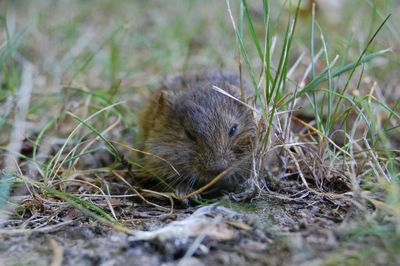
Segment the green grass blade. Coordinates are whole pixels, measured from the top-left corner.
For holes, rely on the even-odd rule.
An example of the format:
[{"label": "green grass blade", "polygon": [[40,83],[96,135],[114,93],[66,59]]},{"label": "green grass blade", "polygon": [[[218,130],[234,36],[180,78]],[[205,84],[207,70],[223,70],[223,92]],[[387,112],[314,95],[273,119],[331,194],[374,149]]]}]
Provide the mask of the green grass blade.
[{"label": "green grass blade", "polygon": [[255,46],[259,56],[261,60],[262,60],[264,56],[262,50],[259,40],[255,31],[252,19],[247,5],[247,1],[246,0],[242,0],[243,5],[244,7],[244,11],[247,19],[252,40]]},{"label": "green grass blade", "polygon": [[10,195],[11,186],[12,182],[12,178],[13,176],[11,172],[4,169],[1,171],[0,178],[0,211],[4,209],[5,206]]},{"label": "green grass blade", "polygon": [[[361,62],[369,47],[372,43],[377,35],[381,30],[391,15],[388,15],[386,18],[380,25],[373,35],[369,40],[366,46],[359,57],[356,63],[355,62],[355,67],[353,68],[352,69],[345,85],[341,92],[341,94],[344,94],[345,93],[354,74],[356,69],[356,66],[360,65],[360,61]],[[335,109],[333,113],[333,116],[334,118],[339,108],[341,102],[341,98],[339,98],[337,103],[336,104]]]},{"label": "green grass blade", "polygon": [[91,125],[86,122],[86,121],[75,115],[69,112],[66,113],[71,116],[75,119],[77,120],[87,128],[97,135],[106,145],[109,149],[109,151],[114,157],[116,159],[119,161],[121,161],[121,157],[118,150],[115,148],[113,144],[109,141],[96,129]]},{"label": "green grass blade", "polygon": [[[356,62],[351,63],[346,65],[342,67],[338,67],[332,70],[331,73],[331,78],[336,77],[341,75],[349,71],[354,69],[358,66],[364,63],[366,63],[377,57],[378,57],[387,52],[391,50],[390,49],[386,49],[377,52],[365,55],[359,60]],[[328,80],[328,76],[327,76],[326,72],[320,74],[313,80],[308,84],[301,90],[299,92],[297,96],[298,97],[302,97],[305,93],[312,92],[317,88],[317,86]]]},{"label": "green grass blade", "polygon": [[117,221],[109,214],[102,209],[98,207],[94,204],[89,201],[73,195],[69,193],[65,192],[62,192],[52,188],[45,188],[46,192],[50,194],[61,198],[69,203],[74,207],[79,209],[80,210],[84,213],[95,218],[101,217],[112,223],[116,223]]}]

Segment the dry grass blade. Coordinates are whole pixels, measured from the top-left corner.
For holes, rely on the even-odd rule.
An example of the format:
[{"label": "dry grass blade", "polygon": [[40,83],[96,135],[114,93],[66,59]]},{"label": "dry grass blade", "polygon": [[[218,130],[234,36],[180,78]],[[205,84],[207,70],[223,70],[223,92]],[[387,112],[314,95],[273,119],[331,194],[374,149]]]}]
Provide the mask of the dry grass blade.
[{"label": "dry grass blade", "polygon": [[232,99],[233,99],[238,102],[242,104],[256,113],[261,115],[262,114],[259,110],[243,101],[233,96],[227,92],[216,86],[213,86],[212,89],[222,94],[227,96]]},{"label": "dry grass blade", "polygon": [[331,139],[321,132],[316,128],[312,126],[308,123],[294,116],[292,116],[292,118],[303,125],[307,128],[311,130],[312,132],[317,134],[319,136],[325,139],[336,148],[342,152],[344,154],[348,156],[350,156],[350,155],[347,151],[340,147]]},{"label": "dry grass blade", "polygon": [[[48,180],[53,180],[56,176],[58,171],[59,171],[63,164],[59,162],[59,158],[60,159],[63,152],[66,148],[67,145],[74,136],[82,126],[93,118],[102,113],[126,102],[122,101],[121,101],[116,103],[115,103],[105,107],[94,113],[79,123],[69,135],[67,139],[61,148],[57,153],[56,155],[51,161],[48,168],[49,172],[48,171],[49,176]],[[72,113],[70,114],[74,116]]]},{"label": "dry grass blade", "polygon": [[29,62],[25,62],[23,66],[23,71],[21,83],[18,93],[17,97],[16,112],[13,123],[13,127],[11,135],[11,138],[7,147],[8,153],[6,157],[5,164],[5,169],[9,169],[9,171],[13,171],[15,168],[15,164],[14,164],[17,159],[15,155],[18,154],[21,149],[25,131],[26,127],[26,117],[28,113],[32,90],[33,82],[33,73],[34,69],[33,65]]},{"label": "dry grass blade", "polygon": [[[118,125],[119,125],[121,121],[121,117],[119,115],[117,120],[118,121],[116,121],[100,133],[103,136],[108,132],[110,131]],[[100,139],[102,139],[98,136],[92,140],[84,147],[80,150],[80,154],[86,153],[84,152],[91,147],[94,143]],[[79,156],[78,157],[71,165],[71,167],[75,167],[75,166],[78,162]]]},{"label": "dry grass blade", "polygon": [[53,238],[49,238],[48,243],[49,241],[49,245],[53,252],[53,259],[51,263],[51,266],[61,266],[63,261],[64,250],[62,246],[56,242]]},{"label": "dry grass blade", "polygon": [[284,145],[284,147],[286,151],[290,156],[295,164],[299,175],[303,183],[306,188],[309,188],[309,186],[303,173],[299,163],[296,157],[291,150]]},{"label": "dry grass blade", "polygon": [[24,136],[26,128],[26,118],[28,114],[33,84],[33,78],[34,66],[29,62],[25,61],[23,67],[22,80],[18,91],[16,108],[10,140],[6,150],[8,151],[5,156],[4,167],[0,174],[0,217],[3,216],[3,209],[10,192],[13,173],[21,170],[18,162],[20,151],[23,145]]},{"label": "dry grass blade", "polygon": [[[202,233],[199,234],[188,249],[185,254],[182,258],[180,262],[179,261],[178,266],[185,266],[184,261],[185,259],[190,258],[194,255],[196,251],[199,247],[204,239],[206,238],[207,234],[207,228],[205,228]],[[216,225],[222,221],[222,216],[217,216],[211,221],[210,225],[211,227],[215,227]]]},{"label": "dry grass blade", "polygon": [[166,210],[170,212],[170,214],[172,214],[174,207],[174,202],[171,196],[167,193],[162,193],[155,191],[154,191],[142,189],[140,190],[148,193],[160,196],[167,198],[170,202],[172,207],[168,208],[167,208],[152,202],[148,200],[133,186],[124,178],[119,174],[117,172],[113,171],[113,174],[116,176],[124,183],[134,192],[135,192],[138,197],[146,203],[157,208],[161,210]]},{"label": "dry grass blade", "polygon": [[[235,168],[243,162],[240,161],[226,169],[222,172],[216,176],[206,184],[198,189],[182,197],[176,197],[181,200],[185,200],[194,196],[200,194],[208,189],[218,182],[218,181]],[[242,159],[245,161],[246,159],[247,158]]]},{"label": "dry grass blade", "polygon": [[39,228],[27,229],[14,229],[16,228],[10,229],[0,229],[0,235],[9,235],[26,234],[30,234],[39,232],[42,233],[48,233],[56,231],[66,226],[74,223],[76,221],[72,220],[68,220],[70,221],[61,222],[56,224],[43,227]]},{"label": "dry grass blade", "polygon": [[54,183],[53,186],[56,186],[62,183],[79,183],[88,185],[93,187],[97,189],[104,197],[111,212],[115,220],[118,221],[118,219],[116,215],[113,207],[109,199],[109,196],[105,194],[103,190],[99,187],[94,184],[91,183],[83,180],[61,180],[59,181]]},{"label": "dry grass blade", "polygon": [[153,156],[158,159],[168,164],[171,168],[176,174],[180,175],[176,168],[169,162],[165,159],[151,153],[146,152],[139,149],[134,148],[128,145],[129,144],[122,143],[117,141],[109,140],[112,143],[116,144],[125,148],[131,151],[137,152],[140,153],[147,155]]}]

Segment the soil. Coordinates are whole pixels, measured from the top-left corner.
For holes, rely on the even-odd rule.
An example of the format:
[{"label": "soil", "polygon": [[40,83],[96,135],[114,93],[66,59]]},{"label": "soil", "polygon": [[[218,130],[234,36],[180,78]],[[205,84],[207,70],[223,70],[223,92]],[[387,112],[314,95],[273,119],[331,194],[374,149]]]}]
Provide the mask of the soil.
[{"label": "soil", "polygon": [[[158,211],[153,207],[136,205],[135,211],[131,211],[129,206],[117,211],[127,213],[123,223],[132,230],[127,234],[86,216],[79,211],[71,209],[58,214],[58,226],[24,232],[9,230],[1,235],[0,250],[2,265],[58,265],[53,263],[62,260],[62,265],[237,265],[316,265],[325,264],[323,259],[338,247],[340,235],[344,233],[340,225],[346,223],[354,209],[347,201],[338,201],[328,200],[306,191],[296,199],[285,197],[277,198],[272,191],[270,196],[264,196],[247,203],[235,203],[226,198],[217,204],[176,208],[171,214]],[[309,204],[311,197],[313,204]]]}]

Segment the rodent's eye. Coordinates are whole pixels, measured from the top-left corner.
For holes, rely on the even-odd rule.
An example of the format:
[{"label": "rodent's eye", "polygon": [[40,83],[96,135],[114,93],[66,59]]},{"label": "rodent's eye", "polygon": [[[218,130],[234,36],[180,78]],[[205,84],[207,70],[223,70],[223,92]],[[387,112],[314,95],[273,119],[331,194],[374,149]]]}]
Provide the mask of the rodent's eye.
[{"label": "rodent's eye", "polygon": [[196,141],[196,137],[191,133],[187,130],[185,128],[185,133],[188,138],[193,141]]},{"label": "rodent's eye", "polygon": [[238,125],[235,124],[235,125],[230,128],[229,133],[229,137],[230,137],[234,136],[237,130]]},{"label": "rodent's eye", "polygon": [[233,151],[234,153],[240,155],[244,153],[244,149],[240,147],[236,147],[238,148],[234,148]]}]

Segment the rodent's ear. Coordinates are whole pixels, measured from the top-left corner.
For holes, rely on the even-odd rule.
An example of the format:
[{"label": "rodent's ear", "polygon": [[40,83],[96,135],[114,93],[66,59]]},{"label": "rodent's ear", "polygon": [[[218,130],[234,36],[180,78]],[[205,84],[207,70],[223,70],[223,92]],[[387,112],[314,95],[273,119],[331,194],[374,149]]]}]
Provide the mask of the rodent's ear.
[{"label": "rodent's ear", "polygon": [[166,91],[162,90],[161,89],[158,93],[158,94],[156,97],[156,109],[155,107],[156,113],[164,113],[166,109],[168,106],[168,94]]},{"label": "rodent's ear", "polygon": [[147,140],[151,131],[153,130],[156,125],[161,125],[165,119],[164,115],[167,111],[169,99],[168,98],[167,92],[163,91],[164,90],[160,90],[154,93],[151,99],[143,109],[139,116],[139,125],[141,129],[142,136],[144,140]]}]

